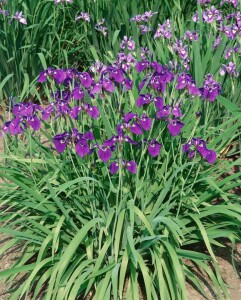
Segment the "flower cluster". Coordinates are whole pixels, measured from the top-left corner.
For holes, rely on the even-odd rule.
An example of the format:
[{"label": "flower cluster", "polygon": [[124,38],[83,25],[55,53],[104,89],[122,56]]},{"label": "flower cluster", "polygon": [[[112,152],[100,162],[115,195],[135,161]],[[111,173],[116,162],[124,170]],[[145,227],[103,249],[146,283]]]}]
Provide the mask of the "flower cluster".
[{"label": "flower cluster", "polygon": [[217,96],[221,94],[221,84],[215,81],[212,74],[207,74],[209,75],[206,75],[203,86],[200,90],[203,98],[208,100],[211,102],[213,102],[216,98]]},{"label": "flower cluster", "polygon": [[159,38],[160,37],[167,38],[165,39],[170,39],[172,35],[172,25],[170,20],[169,19],[163,24],[158,24],[158,28],[155,33],[154,38],[155,39]]},{"label": "flower cluster", "polygon": [[5,16],[9,16],[10,14],[10,12],[4,8],[5,4],[6,6],[7,0],[1,0],[0,3],[0,16],[1,14]]},{"label": "flower cluster", "polygon": [[[38,82],[48,84],[52,91],[50,103],[44,107],[36,104],[20,102],[13,107],[14,118],[3,125],[2,133],[14,135],[21,134],[28,128],[36,131],[47,122],[61,122],[68,125],[66,129],[61,125],[59,131],[55,132],[52,140],[58,153],[63,153],[68,150],[74,151],[80,158],[93,157],[94,162],[99,161],[109,165],[111,175],[115,174],[120,168],[128,170],[132,174],[136,174],[138,155],[148,155],[154,159],[160,154],[166,139],[179,138],[185,131],[185,117],[188,112],[187,100],[195,101],[199,98],[205,101],[213,102],[221,92],[221,84],[215,80],[213,74],[206,74],[202,88],[198,87],[192,76],[184,68],[188,69],[189,59],[188,50],[189,42],[198,41],[198,32],[187,30],[181,38],[174,41],[169,48],[176,52],[182,63],[182,67],[178,66],[176,61],[172,61],[169,65],[164,65],[153,59],[153,55],[147,47],[141,49],[141,59],[137,59],[134,42],[131,37],[124,36],[120,44],[121,50],[112,64],[106,65],[98,61],[93,64],[88,71],[81,72],[75,69],[56,69],[50,67],[40,73]],[[211,164],[217,159],[214,151],[207,149],[206,143],[200,138],[194,138],[183,146],[183,151],[188,154],[188,158],[193,158],[197,152]],[[173,29],[171,23],[168,19],[162,26],[159,23],[155,38],[161,37],[165,40],[174,39],[172,35]],[[143,15],[132,18],[137,24],[141,22],[149,22],[154,13],[147,12]],[[230,63],[222,67],[222,76],[225,72],[237,76],[237,71],[234,64]],[[94,27],[103,33],[107,34],[103,20]],[[89,23],[89,14],[81,13],[75,20],[83,19]],[[116,114],[107,120],[106,110]],[[131,105],[129,95],[135,95]],[[219,19],[216,12],[215,18]],[[233,51],[238,51],[236,46]]]},{"label": "flower cluster", "polygon": [[36,104],[30,103],[32,102],[24,103],[21,102],[13,106],[13,113],[14,117],[12,120],[8,121],[3,125],[2,129],[5,134],[9,132],[10,132],[11,135],[15,135],[23,133],[23,130],[30,126],[31,128],[35,130],[35,131],[40,129],[41,124],[40,120],[37,116],[38,112],[44,111],[42,107]]},{"label": "flower cluster", "polygon": [[216,154],[215,151],[211,150],[208,150],[207,147],[206,142],[200,138],[192,138],[190,142],[189,140],[186,144],[183,145],[183,152],[188,154],[188,157],[191,159],[195,156],[197,152],[211,164],[215,162],[216,158]]},{"label": "flower cluster", "polygon": [[[131,22],[135,22],[138,26],[142,34],[145,34],[152,31],[152,28],[150,26],[151,19],[153,16],[154,15],[159,13],[157,12],[146,11],[143,15],[137,15],[130,19]],[[145,24],[142,24],[143,23]]]}]

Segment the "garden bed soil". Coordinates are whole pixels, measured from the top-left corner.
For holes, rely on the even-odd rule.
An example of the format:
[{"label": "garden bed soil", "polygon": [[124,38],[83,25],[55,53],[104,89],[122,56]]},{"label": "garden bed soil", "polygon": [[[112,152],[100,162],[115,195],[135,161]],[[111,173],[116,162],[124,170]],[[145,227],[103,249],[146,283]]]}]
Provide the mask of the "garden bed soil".
[{"label": "garden bed soil", "polygon": [[[241,300],[241,280],[239,276],[241,276],[241,244],[236,244],[235,255],[235,259],[236,267],[239,277],[235,272],[232,265],[231,256],[231,244],[227,241],[224,248],[218,248],[216,252],[218,264],[221,271],[222,276],[225,282],[229,287],[229,291],[231,300]],[[215,294],[213,287],[210,280],[207,275],[202,272],[194,267],[193,271],[196,273],[203,287],[204,292],[208,295],[208,300],[219,300]],[[12,248],[6,253],[0,257],[0,271],[8,269],[14,262],[17,258],[21,256],[21,249],[17,248]],[[187,283],[188,300],[205,300],[205,298],[189,283]],[[7,288],[6,284],[0,282],[0,300],[6,300],[10,299],[10,295],[7,292]],[[0,233],[0,248],[11,238]],[[4,152],[3,151],[3,140],[4,139],[0,138],[0,153]],[[3,115],[0,107],[0,127],[3,122]],[[187,264],[191,265],[191,262],[187,261]],[[87,299],[90,300],[90,297]]]}]

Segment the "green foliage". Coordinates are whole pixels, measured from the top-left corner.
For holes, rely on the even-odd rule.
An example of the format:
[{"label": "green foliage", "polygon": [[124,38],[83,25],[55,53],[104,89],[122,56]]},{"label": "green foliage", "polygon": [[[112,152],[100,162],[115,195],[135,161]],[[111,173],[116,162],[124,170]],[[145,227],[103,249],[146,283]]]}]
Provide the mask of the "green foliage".
[{"label": "green foliage", "polygon": [[[12,238],[0,251],[0,255],[15,245],[21,245],[23,253],[10,269],[0,272],[0,278],[11,285],[19,274],[27,276],[20,287],[10,287],[11,299],[20,299],[30,294],[32,300],[42,295],[43,299],[83,299],[91,292],[94,299],[139,299],[140,291],[146,299],[178,300],[187,299],[185,281],[189,280],[204,294],[200,283],[187,259],[204,271],[213,283],[219,299],[228,299],[227,288],[223,280],[215,257],[214,246],[222,246],[222,238],[227,238],[234,244],[240,241],[241,214],[240,199],[233,191],[240,186],[241,171],[235,171],[240,164],[240,157],[236,161],[225,159],[240,154],[240,82],[229,77],[220,78],[218,72],[224,61],[222,57],[225,49],[232,45],[232,41],[224,41],[213,53],[211,49],[216,30],[201,23],[195,25],[200,34],[200,42],[190,44],[191,72],[200,87],[203,82],[204,75],[210,72],[222,83],[222,94],[215,103],[205,103],[198,99],[192,101],[183,96],[185,111],[183,136],[185,140],[193,137],[194,133],[209,141],[209,146],[220,153],[216,164],[210,165],[196,158],[190,162],[182,152],[179,138],[170,139],[164,127],[151,129],[160,135],[163,148],[157,159],[147,157],[145,149],[138,152],[138,169],[135,177],[121,168],[118,175],[110,176],[108,168],[99,162],[93,166],[95,162],[79,158],[71,149],[59,156],[51,146],[53,135],[64,129],[68,131],[73,125],[67,120],[49,124],[40,133],[46,139],[43,144],[40,136],[28,129],[28,135],[17,139],[4,136],[5,153],[0,156],[0,205],[1,234],[11,234]],[[149,10],[159,12],[153,19],[153,26],[169,17],[178,28],[173,36],[179,36],[192,26],[189,22],[194,8],[190,1],[105,1],[75,1],[72,6],[54,6],[52,2],[28,0],[9,3],[11,11],[22,9],[28,20],[27,26],[14,22],[0,21],[5,27],[0,33],[0,101],[11,96],[30,97],[34,94],[41,103],[43,94],[36,88],[35,80],[41,69],[48,66],[75,67],[79,70],[86,69],[93,60],[112,61],[119,49],[119,43],[124,35],[132,36],[137,45],[142,44],[154,50],[154,59],[164,64],[177,57],[162,40],[154,40],[151,35],[140,37],[136,26],[128,21],[136,14]],[[105,139],[113,134],[117,118],[115,102],[119,100],[133,109],[138,92],[136,86],[131,93],[118,94],[97,103],[101,112]],[[105,16],[108,32],[107,38],[95,31],[94,25]],[[74,21],[74,15],[81,11],[88,12],[92,18],[89,24]],[[177,91],[168,90],[167,99],[178,99]],[[94,121],[93,126],[97,137],[98,121]],[[125,151],[131,156],[133,150],[131,146]],[[201,118],[194,116],[197,111],[201,112]],[[82,130],[88,123],[80,125]],[[46,91],[47,96],[52,92]]]},{"label": "green foliage", "polygon": [[[16,261],[11,269],[0,272],[0,278],[11,284],[18,274],[25,274],[26,280],[17,288],[11,287],[12,300],[30,295],[32,300],[43,294],[43,299],[83,299],[90,293],[94,294],[93,299],[139,299],[139,290],[148,299],[187,299],[185,282],[188,278],[203,294],[201,286],[190,265],[186,263],[186,258],[203,270],[212,281],[219,299],[228,299],[227,288],[220,274],[213,247],[222,245],[220,238],[228,238],[233,244],[240,239],[241,216],[240,198],[231,191],[240,186],[240,171],[223,177],[224,172],[228,172],[240,163],[240,159],[233,162],[223,159],[222,154],[215,165],[204,164],[197,156],[191,163],[181,152],[181,146],[177,137],[172,139],[160,129],[163,148],[157,159],[146,157],[145,149],[141,150],[137,160],[138,170],[136,175],[131,175],[121,168],[119,174],[110,176],[108,168],[99,162],[93,169],[91,160],[79,158],[72,149],[58,156],[50,146],[52,142],[46,131],[53,134],[64,128],[68,131],[72,124],[63,119],[57,123],[52,123],[53,133],[48,125],[41,133],[47,138],[47,146],[42,145],[39,135],[31,132],[21,139],[10,139],[5,135],[6,149],[5,154],[1,156],[5,163],[0,166],[0,176],[3,180],[0,191],[2,233],[12,235],[13,239],[1,250],[0,254],[14,245],[22,245],[24,255]],[[203,138],[211,141],[210,146],[221,153],[238,137],[241,114],[239,109],[228,100],[220,96],[216,104],[230,112],[231,116],[217,126],[215,116],[211,122],[204,122],[195,118],[195,111],[201,108],[203,103],[195,98],[195,105],[191,105],[190,100],[186,100],[185,126],[182,136],[188,139],[193,136],[193,127]],[[116,102],[109,99],[108,107],[102,100],[102,115],[110,115]],[[104,126],[106,136],[116,122],[117,115],[113,114],[112,124]],[[116,94],[113,99],[118,98],[125,106],[134,105],[124,101],[128,96]],[[131,147],[126,153],[133,153]],[[215,268],[210,270],[209,263]],[[200,245],[206,249],[200,251]]]}]

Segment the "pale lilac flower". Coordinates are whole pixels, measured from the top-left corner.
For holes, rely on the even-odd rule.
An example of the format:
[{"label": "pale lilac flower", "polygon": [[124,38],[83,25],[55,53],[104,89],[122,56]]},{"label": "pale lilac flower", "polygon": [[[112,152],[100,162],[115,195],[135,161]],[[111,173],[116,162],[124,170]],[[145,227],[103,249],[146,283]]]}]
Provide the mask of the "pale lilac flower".
[{"label": "pale lilac flower", "polygon": [[95,25],[95,29],[100,32],[105,36],[107,36],[107,29],[108,31],[107,27],[103,26],[104,22],[105,24],[105,19],[103,18],[101,22],[99,22]]},{"label": "pale lilac flower", "polygon": [[152,28],[145,25],[140,25],[139,27],[141,31],[141,32],[143,35],[153,30],[152,29]]},{"label": "pale lilac flower", "polygon": [[157,14],[159,12],[156,12],[146,11],[143,16],[146,17],[146,21],[147,21],[153,17],[153,15]]},{"label": "pale lilac flower", "polygon": [[225,33],[225,35],[229,37],[229,39],[234,40],[234,39],[237,35],[239,33],[239,29],[235,24],[231,24],[233,25],[222,26],[220,30]]},{"label": "pale lilac flower", "polygon": [[137,15],[130,19],[130,22],[135,21],[137,23],[141,23],[139,22],[143,21],[143,19],[142,15]]},{"label": "pale lilac flower", "polygon": [[107,67],[101,62],[97,61],[95,63],[94,62],[90,68],[90,71],[94,73],[99,74],[104,73],[102,72],[106,71]]},{"label": "pale lilac flower", "polygon": [[75,17],[75,21],[82,19],[83,20],[87,22],[90,22],[90,15],[88,13],[82,12],[81,11],[80,15],[79,15]]},{"label": "pale lilac flower", "polygon": [[196,31],[192,32],[190,31],[186,31],[186,33],[184,35],[184,39],[188,39],[190,41],[197,41],[198,39],[198,33]]},{"label": "pale lilac flower", "polygon": [[12,19],[16,19],[17,20],[21,23],[25,25],[27,25],[27,21],[25,17],[23,15],[22,11],[20,12],[16,12],[14,16],[13,15]]},{"label": "pale lilac flower", "polygon": [[125,49],[126,45],[129,51],[130,50],[134,50],[135,48],[135,43],[132,39],[132,37],[129,37],[129,40],[127,36],[124,36],[124,37],[120,45],[120,46],[121,49]]},{"label": "pale lilac flower", "polygon": [[192,16],[192,20],[195,22],[199,23],[200,22],[199,17],[198,11],[196,11],[196,13]]},{"label": "pale lilac flower", "polygon": [[162,25],[163,24],[158,24],[158,28],[155,33],[154,38],[155,39],[160,38],[158,37],[162,37],[165,38],[170,39],[172,35],[172,24],[170,20],[168,18],[165,23]]},{"label": "pale lilac flower", "polygon": [[235,77],[238,77],[239,75],[238,70],[237,72],[236,66],[234,62],[229,62],[229,64],[228,65],[224,65],[224,63],[220,69],[220,75],[223,76],[227,73],[231,76],[233,73]]},{"label": "pale lilac flower", "polygon": [[212,5],[211,9],[207,9],[203,14],[203,20],[208,23],[210,23],[214,21],[222,21],[222,15],[221,11],[217,9],[213,6]]}]

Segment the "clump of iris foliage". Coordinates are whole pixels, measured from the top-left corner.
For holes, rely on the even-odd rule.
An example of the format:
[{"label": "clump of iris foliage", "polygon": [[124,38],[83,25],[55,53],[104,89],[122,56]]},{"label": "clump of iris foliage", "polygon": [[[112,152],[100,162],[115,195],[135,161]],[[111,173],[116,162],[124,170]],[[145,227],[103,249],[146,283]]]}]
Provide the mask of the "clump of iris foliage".
[{"label": "clump of iris foliage", "polygon": [[[82,299],[91,294],[93,299],[141,299],[141,294],[144,299],[187,299],[185,283],[189,279],[202,294],[203,288],[190,263],[205,272],[212,282],[219,299],[228,299],[227,287],[221,276],[214,249],[223,246],[223,238],[229,239],[233,246],[240,241],[241,214],[240,199],[232,190],[240,186],[240,172],[231,173],[240,163],[240,159],[226,159],[240,154],[240,87],[239,80],[240,56],[239,33],[241,29],[239,4],[234,1],[222,1],[216,8],[208,1],[200,1],[187,21],[181,16],[160,21],[159,10],[143,10],[130,16],[123,37],[117,26],[104,53],[95,44],[90,50],[96,61],[81,71],[77,66],[57,67],[48,67],[42,56],[42,62],[45,66],[32,89],[37,95],[38,103],[23,99],[13,106],[1,130],[1,135],[5,145],[5,153],[1,156],[0,177],[4,180],[0,188],[2,233],[9,234],[13,237],[0,250],[1,255],[13,246],[21,246],[23,253],[10,269],[0,272],[0,277],[10,284],[11,299],[20,299],[31,295],[31,299]],[[110,29],[103,18],[98,20],[93,29],[103,43],[110,38]],[[86,10],[71,18],[86,25],[94,21]],[[18,12],[13,20],[26,27],[26,15]],[[75,1],[55,1],[56,8],[75,5]],[[12,284],[18,274],[23,274],[24,279],[18,287]]]},{"label": "clump of iris foliage", "polygon": [[[36,0],[24,0],[12,1],[0,0],[0,24],[1,28],[0,35],[1,44],[0,51],[0,78],[1,82],[0,89],[0,103],[10,97],[17,97],[32,96],[31,87],[34,88],[33,83],[41,70],[41,59],[44,57],[48,65],[54,66],[67,67],[70,65],[82,69],[90,65],[92,57],[90,49],[94,46],[98,53],[105,55],[108,50],[117,49],[112,44],[113,36],[117,33],[132,35],[132,27],[128,25],[130,18],[140,10],[144,12],[149,10],[158,11],[160,16],[171,16],[172,4],[181,12],[181,6],[174,1],[164,1],[165,5],[161,5],[160,1],[142,0],[133,1],[121,0],[110,1],[110,0],[87,1],[77,0],[72,1]],[[108,27],[108,36],[104,37],[100,31],[101,27],[96,25],[101,22],[104,17],[106,23],[103,27]],[[90,16],[90,21],[81,18],[83,12]]]}]

